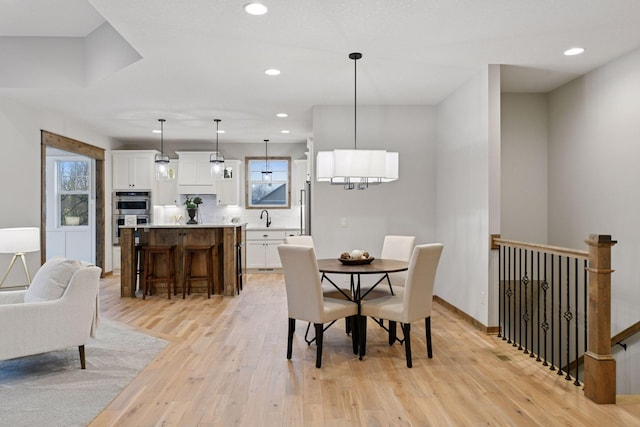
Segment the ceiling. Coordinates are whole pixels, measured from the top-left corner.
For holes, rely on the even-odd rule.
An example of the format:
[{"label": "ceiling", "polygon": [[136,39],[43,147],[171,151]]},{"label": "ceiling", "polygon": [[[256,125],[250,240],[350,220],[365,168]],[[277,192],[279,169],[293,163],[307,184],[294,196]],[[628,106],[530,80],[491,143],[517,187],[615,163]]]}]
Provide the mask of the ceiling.
[{"label": "ceiling", "polygon": [[[113,138],[157,145],[158,136],[151,133],[160,118],[165,118],[165,141],[212,141],[215,137],[214,117],[222,120],[220,142],[302,142],[312,134],[312,109],[314,105],[353,105],[354,65],[347,54],[362,51],[363,57],[357,64],[358,105],[435,105],[488,64],[502,64],[502,90],[513,92],[546,92],[640,46],[640,3],[636,0],[403,0],[263,0],[270,12],[260,17],[244,13],[242,0],[0,0],[0,50],[4,71],[0,71],[0,95],[28,105],[55,110]],[[582,55],[567,58],[561,52],[576,45],[587,49]],[[108,46],[94,36],[100,29],[108,32]],[[269,77],[262,73],[267,68],[281,69],[281,76]],[[288,112],[288,118],[276,118],[278,112]]]}]

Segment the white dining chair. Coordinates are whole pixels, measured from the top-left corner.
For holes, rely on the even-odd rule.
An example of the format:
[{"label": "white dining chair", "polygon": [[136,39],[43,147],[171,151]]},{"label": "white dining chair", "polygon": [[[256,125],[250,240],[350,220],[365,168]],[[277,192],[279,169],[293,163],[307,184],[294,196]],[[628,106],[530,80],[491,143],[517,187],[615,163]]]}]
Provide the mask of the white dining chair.
[{"label": "white dining chair", "polygon": [[[358,307],[356,303],[350,301],[324,297],[322,291],[317,261],[313,247],[287,244],[277,246],[283,268],[287,298],[288,316],[289,320],[288,329],[287,359],[291,359],[292,355],[293,336],[295,331],[295,321],[300,320],[309,322],[314,324],[316,335],[315,339],[317,347],[316,358],[316,367],[321,368],[323,344],[323,332],[338,319],[349,317],[354,325],[358,311]],[[352,336],[353,353],[357,353],[358,338],[356,332]]]},{"label": "white dining chair", "polygon": [[415,246],[410,260],[404,289],[398,289],[396,294],[361,302],[360,341],[360,360],[366,352],[366,324],[367,316],[377,319],[385,319],[389,321],[389,344],[396,340],[394,334],[396,326],[396,322],[400,322],[403,330],[407,367],[412,368],[410,331],[411,323],[421,319],[425,319],[426,340],[428,357],[432,359],[431,318],[433,289],[437,269],[443,248],[443,244],[435,243]]},{"label": "white dining chair", "polygon": [[[387,235],[384,239],[381,255],[381,259],[389,259],[405,261],[409,261],[413,252],[416,242],[416,237],[414,236]],[[390,286],[398,286],[403,287],[405,283],[407,272],[399,272],[395,273],[390,273],[387,275]]]},{"label": "white dining chair", "polygon": [[286,236],[285,239],[285,244],[292,244],[296,245],[312,247],[315,249],[315,248],[312,236],[308,235],[299,235],[297,236]]},{"label": "white dining chair", "polygon": [[[416,236],[386,235],[384,239],[381,254],[382,259],[398,260],[408,262],[411,256],[416,243]],[[386,290],[378,288],[378,285],[386,279],[389,289],[389,293],[394,294],[394,288],[404,287],[407,271],[402,272],[388,273],[383,276],[374,284],[363,287],[362,293],[366,296],[372,290],[376,287],[376,297],[381,291],[383,296],[387,294]]]}]

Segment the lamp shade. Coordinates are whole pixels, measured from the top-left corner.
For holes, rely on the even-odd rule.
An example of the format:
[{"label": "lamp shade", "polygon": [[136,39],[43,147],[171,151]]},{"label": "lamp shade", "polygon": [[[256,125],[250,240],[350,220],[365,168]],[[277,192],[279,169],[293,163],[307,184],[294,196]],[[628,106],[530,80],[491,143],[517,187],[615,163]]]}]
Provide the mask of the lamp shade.
[{"label": "lamp shade", "polygon": [[23,227],[21,228],[10,228],[0,229],[0,253],[23,253],[39,251],[40,249],[40,230],[36,227]]},{"label": "lamp shade", "polygon": [[372,183],[390,182],[398,179],[398,159],[399,157],[397,152],[388,152],[384,150],[336,150],[330,151],[322,151],[317,153],[317,159],[316,172],[318,181],[330,182],[336,184],[343,184],[347,182],[356,183],[365,182]]}]

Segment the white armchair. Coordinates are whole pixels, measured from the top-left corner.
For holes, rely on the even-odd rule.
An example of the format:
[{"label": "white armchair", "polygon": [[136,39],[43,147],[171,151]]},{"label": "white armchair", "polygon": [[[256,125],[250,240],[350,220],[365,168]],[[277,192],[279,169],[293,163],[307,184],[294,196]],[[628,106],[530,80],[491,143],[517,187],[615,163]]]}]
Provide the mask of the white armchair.
[{"label": "white armchair", "polygon": [[88,342],[94,323],[97,319],[97,299],[101,269],[95,266],[90,266],[79,261],[65,260],[61,258],[54,258],[43,265],[37,273],[29,289],[18,291],[0,292],[0,360],[10,359],[78,346],[80,355],[82,369],[85,369],[84,345]]}]

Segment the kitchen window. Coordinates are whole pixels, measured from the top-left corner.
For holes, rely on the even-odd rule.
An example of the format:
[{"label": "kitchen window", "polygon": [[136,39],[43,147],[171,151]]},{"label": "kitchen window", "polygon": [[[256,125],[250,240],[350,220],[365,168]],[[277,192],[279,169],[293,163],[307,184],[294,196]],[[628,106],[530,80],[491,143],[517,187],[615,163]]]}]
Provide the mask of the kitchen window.
[{"label": "kitchen window", "polygon": [[[267,208],[276,209],[280,208],[285,209],[290,209],[290,191],[291,157],[270,157],[266,162],[264,157],[246,157],[246,209],[262,209]],[[268,169],[271,173],[267,175],[262,173]]]},{"label": "kitchen window", "polygon": [[89,160],[58,160],[56,169],[57,175],[57,184],[58,226],[85,226],[89,225],[89,213],[90,179],[90,169],[91,165]]}]

